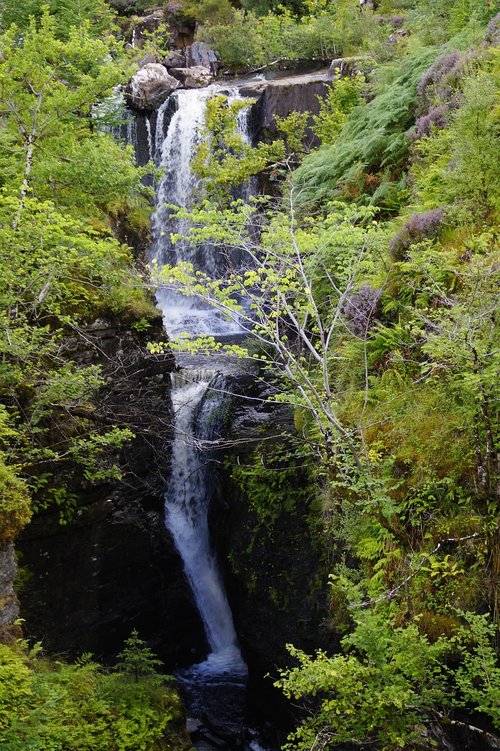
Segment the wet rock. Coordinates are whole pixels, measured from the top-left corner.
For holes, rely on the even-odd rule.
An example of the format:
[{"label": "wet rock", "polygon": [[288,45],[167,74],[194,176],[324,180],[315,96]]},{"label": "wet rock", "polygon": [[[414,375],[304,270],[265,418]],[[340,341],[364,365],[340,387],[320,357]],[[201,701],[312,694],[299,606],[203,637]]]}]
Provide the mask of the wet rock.
[{"label": "wet rock", "polygon": [[147,35],[157,30],[164,20],[163,15],[163,10],[160,8],[145,16],[140,19],[133,28],[132,33],[131,43],[134,48],[142,49]]},{"label": "wet rock", "polygon": [[213,80],[212,74],[208,68],[197,66],[196,67],[186,68],[171,68],[170,71],[171,75],[177,79],[182,87],[187,88],[201,88],[210,84]]},{"label": "wet rock", "polygon": [[127,85],[124,91],[125,97],[129,105],[133,108],[142,111],[150,111],[159,107],[168,97],[180,85],[178,80],[170,75],[164,66],[158,63],[148,63],[138,70]]},{"label": "wet rock", "polygon": [[359,57],[347,57],[345,58],[339,58],[333,59],[330,65],[330,73],[333,79],[339,77],[353,76],[360,68],[363,58]]},{"label": "wet rock", "polygon": [[318,141],[311,130],[312,116],[319,112],[319,100],[326,96],[332,77],[331,71],[327,69],[319,72],[285,76],[272,80],[259,79],[247,82],[239,86],[239,93],[243,96],[248,96],[257,100],[252,108],[252,117],[256,138],[265,140],[276,133],[276,117],[285,117],[294,112],[309,112],[310,116],[306,130],[306,142],[309,147],[317,145]]},{"label": "wet rock", "polygon": [[202,42],[195,42],[185,49],[186,67],[203,67],[209,69],[213,75],[216,75],[220,64],[220,57],[218,53],[213,50],[206,44]]},{"label": "wet rock", "polygon": [[239,91],[245,96],[253,96],[260,90],[260,96],[258,104],[259,111],[258,120],[261,128],[272,132],[276,130],[275,117],[287,117],[291,112],[303,112],[308,111],[313,115],[319,113],[319,102],[318,97],[324,97],[327,93],[330,76],[330,71],[319,71],[321,72],[286,77],[266,82],[263,88],[261,82],[244,87]]},{"label": "wet rock", "polygon": [[203,727],[203,723],[197,718],[192,718],[188,717],[186,720],[186,726],[187,732],[191,735],[199,731]]}]

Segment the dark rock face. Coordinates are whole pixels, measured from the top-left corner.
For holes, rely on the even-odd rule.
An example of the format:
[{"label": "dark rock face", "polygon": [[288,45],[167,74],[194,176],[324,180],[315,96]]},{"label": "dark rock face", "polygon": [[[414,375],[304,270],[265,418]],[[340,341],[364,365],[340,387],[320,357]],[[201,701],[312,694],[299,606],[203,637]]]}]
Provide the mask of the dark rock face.
[{"label": "dark rock face", "polygon": [[195,42],[185,49],[186,67],[201,67],[208,68],[214,76],[216,75],[220,64],[220,57],[218,53],[213,50],[206,44],[202,42]]},{"label": "dark rock face", "polygon": [[20,594],[22,615],[26,620],[26,632],[29,637],[41,640],[50,651],[77,654],[87,650],[104,657],[117,651],[134,626],[171,664],[194,661],[190,652],[193,644],[204,644],[203,629],[182,572],[182,565],[163,524],[163,492],[169,469],[172,426],[169,373],[173,366],[171,356],[152,357],[145,348],[145,341],[161,331],[160,321],[158,331],[140,335],[101,320],[84,332],[84,339],[68,344],[72,358],[82,364],[100,362],[108,381],[101,391],[95,418],[105,423],[131,427],[136,437],[122,452],[120,460],[126,471],[122,480],[91,485],[81,478],[78,489],[78,512],[69,524],[61,527],[57,512],[45,513],[34,519],[18,541],[22,566],[27,570],[28,584]]},{"label": "dark rock face", "polygon": [[[244,655],[250,669],[250,702],[255,697],[255,705],[250,708],[258,716],[263,710],[274,717],[274,725],[286,727],[290,719],[290,708],[269,680],[261,679],[266,674],[276,675],[276,666],[282,666],[290,662],[284,645],[290,643],[309,651],[328,644],[328,635],[322,634],[321,623],[325,616],[328,572],[321,562],[321,552],[314,548],[308,518],[311,512],[305,499],[289,510],[283,509],[271,523],[260,521],[251,500],[230,476],[231,472],[219,465],[218,484],[209,518],[212,535],[226,574],[228,592],[236,627]],[[294,434],[293,415],[287,405],[279,406],[266,400],[271,393],[264,393],[254,374],[240,375],[229,390],[242,396],[234,400],[231,425],[227,434],[228,446],[224,452],[235,466],[252,465],[252,453],[259,445],[264,455],[283,443],[284,436]],[[307,481],[300,468],[291,481],[300,487]]]},{"label": "dark rock face", "polygon": [[162,23],[164,21],[162,9],[159,9],[144,16],[137,22],[133,28],[131,44],[136,48],[141,49],[148,34],[155,32]]},{"label": "dark rock face", "polygon": [[285,77],[269,81],[261,81],[251,82],[240,87],[240,94],[258,98],[255,108],[255,119],[260,129],[272,133],[276,132],[275,117],[285,117],[293,112],[302,112],[309,111],[312,115],[319,113],[319,104],[318,97],[322,98],[326,95],[331,77],[330,71],[321,71],[319,72]]},{"label": "dark rock face", "polygon": [[158,108],[179,85],[179,81],[171,76],[163,65],[156,63],[148,63],[137,71],[125,88],[124,92],[126,101],[133,108],[142,111],[150,111]]},{"label": "dark rock face", "polygon": [[214,76],[217,74],[220,62],[220,58],[218,54],[207,45],[201,42],[195,42],[184,49],[173,49],[162,62],[168,68],[206,68]]},{"label": "dark rock face", "polygon": [[174,50],[169,53],[163,60],[163,65],[168,68],[182,68],[186,67],[186,61],[185,52],[182,50]]}]

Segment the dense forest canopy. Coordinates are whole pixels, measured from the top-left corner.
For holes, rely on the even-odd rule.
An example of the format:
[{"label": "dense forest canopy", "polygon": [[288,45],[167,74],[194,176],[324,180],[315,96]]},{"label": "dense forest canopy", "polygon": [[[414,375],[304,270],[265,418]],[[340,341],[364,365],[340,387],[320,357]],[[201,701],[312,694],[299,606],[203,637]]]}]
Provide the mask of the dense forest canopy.
[{"label": "dense forest canopy", "polygon": [[[254,71],[264,66],[336,63],[333,80],[317,114],[292,113],[253,146],[243,141],[236,128],[239,107],[220,95],[208,103],[204,140],[194,160],[205,191],[191,214],[190,242],[237,249],[253,263],[215,282],[186,265],[162,269],[162,279],[245,321],[252,338],[230,352],[259,363],[261,377],[274,383],[273,401],[290,405],[296,426],[270,479],[273,458],[262,445],[246,465],[233,468],[235,479],[248,494],[271,545],[273,524],[295,504],[290,469],[298,459],[308,478],[311,531],[331,576],[326,621],[339,650],[309,655],[290,645],[290,665],[277,681],[287,697],[304,701],[310,711],[284,748],[332,751],[343,744],[384,750],[433,748],[435,725],[467,726],[482,748],[496,747],[500,730],[498,646],[500,551],[498,519],[498,359],[499,59],[500,21],[493,3],[479,0],[392,0],[362,4],[355,0],[201,0],[163,8],[163,25],[146,39],[146,52],[169,51],[168,24],[185,23],[220,55],[223,72]],[[33,515],[55,507],[66,524],[78,509],[73,479],[83,476],[89,484],[125,474],[121,450],[134,436],[123,424],[98,424],[92,415],[104,381],[100,367],[73,361],[74,340],[101,316],[143,331],[156,316],[148,279],[118,226],[146,235],[152,199],[131,149],[113,137],[98,107],[132,76],[145,52],[131,47],[129,29],[157,3],[95,0],[2,1],[0,9],[0,546],[13,542]],[[136,633],[132,635],[112,673],[85,656],[75,665],[50,662],[22,640],[0,647],[0,745],[6,749],[180,749],[185,741],[171,729],[180,716],[178,699],[156,673],[157,661]],[[254,174],[273,190],[246,203],[234,200],[234,189]],[[171,349],[213,350],[221,345],[205,338],[171,343]],[[251,314],[236,303],[240,290],[251,302]]]}]

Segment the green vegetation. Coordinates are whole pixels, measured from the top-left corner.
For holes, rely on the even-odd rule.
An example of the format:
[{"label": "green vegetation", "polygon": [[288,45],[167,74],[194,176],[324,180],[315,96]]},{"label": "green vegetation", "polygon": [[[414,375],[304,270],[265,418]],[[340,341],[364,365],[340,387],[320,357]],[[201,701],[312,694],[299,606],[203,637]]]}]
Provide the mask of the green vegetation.
[{"label": "green vegetation", "polygon": [[11,647],[0,644],[0,745],[6,751],[28,751],[28,749],[82,751],[187,751],[190,746],[184,731],[184,719],[180,700],[176,692],[162,685],[166,677],[155,672],[154,667],[160,662],[154,658],[144,642],[135,633],[126,641],[121,663],[112,671],[106,670],[92,659],[92,655],[84,655],[73,665],[48,660],[42,656],[38,647],[30,650],[22,643]]},{"label": "green vegetation", "polygon": [[[273,152],[252,151],[233,148],[227,164],[213,153],[203,156],[211,170],[202,203],[192,213],[191,241],[239,249],[249,265],[215,282],[186,265],[164,269],[163,277],[242,321],[253,334],[252,345],[239,353],[259,363],[262,378],[277,385],[270,401],[289,403],[295,414],[297,451],[289,461],[290,478],[299,459],[317,490],[301,513],[318,515],[310,530],[332,552],[329,625],[333,638],[341,638],[342,653],[311,656],[291,647],[295,667],[284,670],[279,684],[289,697],[304,700],[310,717],[291,737],[288,749],[336,749],[347,743],[389,750],[433,748],[439,726],[466,727],[481,740],[498,731],[498,670],[495,646],[498,636],[500,539],[498,525],[497,466],[498,282],[497,254],[499,194],[498,165],[498,24],[492,7],[436,4],[418,33],[415,26],[424,13],[422,2],[395,8],[387,1],[381,12],[402,14],[396,24],[406,24],[411,33],[373,49],[369,67],[363,42],[352,50],[363,63],[364,76],[336,80],[313,123],[323,145],[306,155],[300,145],[306,119],[296,116],[283,126]],[[256,524],[250,549],[266,536],[275,540],[284,516],[295,514],[295,494],[286,492],[287,468],[273,472],[273,454],[264,444],[247,463],[234,471],[238,482],[248,493]],[[221,193],[229,178],[262,170],[262,155],[281,181],[282,197],[260,197],[246,206]],[[240,61],[267,24],[281,24],[280,43],[286,38],[284,23],[308,25],[311,9],[308,3],[300,18],[283,9],[273,17],[262,15],[246,47],[238,43]],[[206,125],[219,145],[234,135],[234,114],[225,106],[225,117]],[[429,18],[440,14],[440,28],[433,34]],[[237,304],[239,294],[250,300],[250,312]],[[223,19],[205,33],[213,42]],[[286,594],[278,587],[273,598],[282,604]],[[249,24],[252,17],[239,10],[241,23]],[[272,52],[294,57],[289,36],[287,52]],[[210,349],[210,342],[199,340],[200,349]],[[245,567],[240,554],[234,565]]]},{"label": "green vegetation", "polygon": [[[184,2],[183,6],[185,14],[201,22],[197,35],[199,39],[208,43],[220,53],[223,63],[231,69],[254,68],[282,60],[291,61],[314,59],[326,61],[342,54],[350,54],[361,46],[367,52],[378,45],[379,29],[370,10],[364,9],[361,13],[358,0],[342,0],[334,2],[307,0],[303,3],[295,2],[282,3],[250,2],[243,3],[244,8],[236,8],[227,0],[205,0],[199,3]],[[277,7],[269,9],[269,4]]]},{"label": "green vegetation", "polygon": [[[205,189],[191,215],[190,241],[240,253],[249,264],[214,281],[186,264],[162,270],[162,279],[242,320],[252,334],[251,344],[231,347],[231,353],[257,361],[261,378],[273,386],[270,402],[289,405],[296,431],[280,446],[264,443],[233,475],[249,495],[255,526],[245,544],[263,556],[291,518],[306,517],[294,530],[293,543],[322,552],[330,577],[327,628],[340,650],[309,655],[291,646],[292,664],[277,681],[287,696],[304,701],[309,715],[289,739],[288,749],[332,751],[348,743],[387,751],[433,749],[448,725],[482,737],[499,732],[497,659],[500,559],[497,450],[498,302],[498,23],[492,4],[471,0],[385,0],[373,10],[355,0],[204,2],[177,9],[184,18],[198,21],[197,38],[213,44],[230,70],[347,56],[357,75],[336,77],[311,126],[322,145],[305,153],[306,113],[295,113],[277,122],[278,138],[249,147],[236,132],[239,105],[217,96],[208,105],[206,133],[194,163]],[[115,317],[144,332],[152,311],[129,250],[110,230],[125,215],[145,232],[146,197],[131,151],[112,141],[94,110],[132,71],[108,7],[103,1],[3,3],[0,39],[0,400],[0,542],[12,540],[34,512],[56,505],[66,522],[78,503],[73,480],[82,476],[90,484],[121,477],[120,447],[133,436],[125,426],[95,424],[95,403],[104,378],[99,367],[74,363],[67,342],[98,316]],[[185,741],[167,735],[178,712],[177,700],[156,674],[157,660],[134,632],[110,674],[87,658],[72,666],[48,662],[19,646],[0,648],[0,741],[8,749],[180,749]],[[234,189],[252,175],[271,170],[275,195],[235,202]],[[269,602],[287,608],[286,576],[273,575],[266,595]],[[173,349],[223,350],[224,344],[204,336],[197,342],[173,342]],[[240,292],[251,306],[243,309],[236,300]],[[163,49],[160,29],[153,47]],[[291,487],[299,475],[304,487]]]},{"label": "green vegetation", "polygon": [[[0,191],[0,267],[1,333],[0,396],[2,403],[0,438],[1,457],[0,540],[11,539],[30,517],[30,494],[35,510],[57,505],[65,521],[76,506],[71,479],[81,474],[91,482],[120,476],[118,450],[132,435],[128,429],[115,426],[97,427],[93,419],[93,400],[103,381],[98,366],[78,367],[65,352],[68,336],[78,336],[84,326],[98,316],[110,315],[130,320],[143,318],[151,308],[142,289],[140,277],[132,267],[131,251],[112,236],[110,228],[113,217],[143,203],[142,173],[134,165],[133,154],[97,128],[93,110],[131,70],[120,43],[111,34],[111,16],[105,2],[80,3],[26,4],[3,3],[2,10],[3,31],[0,36]],[[19,26],[7,26],[14,17]],[[24,11],[36,14],[29,20]]]},{"label": "green vegetation", "polygon": [[[358,616],[354,630],[341,641],[344,653],[330,657],[320,651],[313,658],[291,647],[290,652],[298,667],[285,671],[278,684],[290,698],[320,697],[320,709],[298,729],[285,749],[299,749],[306,751],[319,744],[319,748],[333,748],[343,743],[353,743],[360,746],[374,744],[383,751],[401,748],[422,748],[422,736],[426,734],[426,725],[444,718],[452,708],[461,707],[476,708],[492,716],[498,729],[500,721],[497,700],[500,689],[500,673],[490,641],[494,631],[483,616],[464,614],[464,625],[459,627],[452,638],[440,638],[431,641],[419,631],[417,623],[400,626],[391,621],[388,613],[365,613]],[[447,667],[447,662],[452,658],[461,662],[457,670]]]}]

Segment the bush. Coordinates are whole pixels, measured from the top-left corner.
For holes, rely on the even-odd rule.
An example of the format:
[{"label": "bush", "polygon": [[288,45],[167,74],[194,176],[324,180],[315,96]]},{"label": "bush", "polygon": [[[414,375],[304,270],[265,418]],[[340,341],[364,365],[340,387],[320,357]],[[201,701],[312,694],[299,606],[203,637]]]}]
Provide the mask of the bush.
[{"label": "bush", "polygon": [[498,209],[500,201],[500,183],[497,172],[499,154],[498,139],[497,88],[494,71],[489,73],[487,60],[480,71],[462,81],[462,92],[460,106],[451,114],[448,127],[431,137],[422,139],[417,145],[416,152],[419,159],[413,170],[415,188],[422,205],[431,207],[445,203],[462,203],[476,219],[483,218],[489,213]]},{"label": "bush", "polygon": [[179,751],[187,751],[190,745],[184,731],[181,703],[176,693],[159,685],[158,676],[146,676],[137,681],[125,674],[108,673],[87,654],[73,665],[42,659],[36,650],[29,652],[20,645],[10,647],[0,644],[0,745],[3,751],[24,751],[35,748],[39,751],[146,751],[160,751],[174,748]]},{"label": "bush", "polygon": [[[442,719],[446,723],[450,710],[456,707],[472,706],[490,716],[498,728],[500,720],[493,696],[500,690],[500,669],[496,666],[495,653],[491,643],[495,630],[486,617],[468,613],[463,613],[451,638],[440,637],[433,642],[419,632],[418,625],[401,626],[391,621],[389,612],[365,612],[361,610],[353,613],[356,623],[353,632],[342,640],[344,654],[330,657],[320,650],[313,658],[293,647],[289,649],[298,667],[283,671],[278,684],[289,698],[314,698],[315,710],[290,738],[291,743],[284,747],[290,751],[308,751],[311,747],[332,748],[353,742],[356,746],[373,745],[386,751],[398,748],[429,748],[434,746],[434,740],[429,745],[430,720]],[[444,665],[446,659],[459,665],[458,669]],[[483,737],[479,729],[478,740]]]},{"label": "bush", "polygon": [[379,299],[381,294],[381,290],[376,290],[369,286],[363,286],[358,291],[347,298],[342,311],[346,319],[347,326],[352,333],[363,339],[367,338],[368,332],[376,320],[376,316]]},{"label": "bush", "polygon": [[444,208],[438,208],[419,214],[414,215],[407,221],[390,242],[390,251],[394,260],[401,260],[405,258],[407,252],[412,245],[426,239],[434,239],[438,234],[441,227],[444,215]]},{"label": "bush", "polygon": [[26,484],[15,473],[11,468],[6,465],[0,455],[0,543],[14,539],[31,518],[30,503],[30,496]]}]

